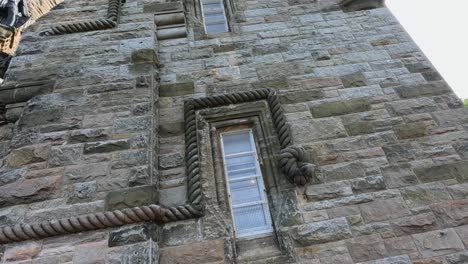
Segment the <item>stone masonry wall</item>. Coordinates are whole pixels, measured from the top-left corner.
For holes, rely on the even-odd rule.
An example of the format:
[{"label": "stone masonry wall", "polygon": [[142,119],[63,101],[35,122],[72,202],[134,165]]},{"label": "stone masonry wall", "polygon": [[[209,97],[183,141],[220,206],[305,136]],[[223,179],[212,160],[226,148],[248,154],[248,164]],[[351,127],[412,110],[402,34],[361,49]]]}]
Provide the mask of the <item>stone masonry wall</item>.
[{"label": "stone masonry wall", "polygon": [[[283,244],[283,251],[293,263],[331,264],[368,263],[468,263],[467,239],[468,227],[467,142],[468,112],[387,8],[345,13],[337,8],[335,1],[239,1],[238,23],[231,26],[235,33],[199,38],[192,34],[186,39],[161,41],[159,50],[161,66],[159,156],[161,203],[169,206],[185,201],[186,185],[183,163],[183,99],[264,88],[275,89],[280,95],[293,135],[293,140],[307,149],[319,167],[318,176],[322,183],[295,189],[299,217],[292,222],[276,226]],[[204,219],[172,223],[163,227],[161,247],[161,263],[188,263],[187,258],[197,259],[196,263],[215,263],[227,261],[228,251],[208,254],[205,250],[233,240],[227,235],[215,234],[214,223]],[[284,259],[270,256],[266,259],[250,258],[241,263],[287,263]],[[217,214],[212,209],[207,215]]]},{"label": "stone masonry wall", "polygon": [[[108,1],[67,0],[24,32],[16,57],[11,62],[0,97],[17,98],[6,106],[7,122],[0,126],[0,227],[55,219],[149,204],[176,206],[187,202],[187,180],[184,155],[183,103],[186,99],[265,88],[277,90],[295,142],[305,148],[317,166],[317,181],[300,188],[283,181],[268,190],[277,240],[272,246],[267,240],[237,241],[232,235],[231,222],[221,199],[224,186],[209,179],[215,177],[210,159],[219,159],[205,144],[200,148],[202,184],[206,206],[203,217],[159,225],[148,223],[0,245],[0,263],[214,263],[409,264],[468,264],[468,111],[388,10],[384,8],[344,13],[335,0],[236,0],[231,33],[208,36],[200,34],[200,19],[194,11],[197,1],[185,1],[187,37],[157,41],[153,14],[180,5],[180,1],[126,0],[119,23],[114,29],[47,37],[38,34],[53,24],[105,17]],[[234,111],[264,105],[247,103],[239,107],[225,107]],[[199,140],[205,143],[211,139],[200,130]]]},{"label": "stone masonry wall", "polygon": [[[39,34],[49,27],[59,23],[101,18],[107,16],[108,0],[86,1],[70,0],[61,4],[29,28],[23,35],[17,54],[12,60],[3,86],[9,89],[0,91],[1,95],[16,100],[7,102],[25,104],[18,114],[18,121],[0,126],[0,227],[20,223],[32,223],[158,202],[156,179],[152,173],[155,117],[156,109],[153,103],[158,97],[154,92],[157,75],[155,49],[155,31],[152,13],[143,13],[144,1],[128,1],[123,7],[119,25],[115,29],[46,37]],[[159,232],[154,224],[149,223],[117,228],[10,244],[0,246],[0,263],[151,263],[158,255],[156,239]],[[36,90],[37,82],[43,84]]]}]

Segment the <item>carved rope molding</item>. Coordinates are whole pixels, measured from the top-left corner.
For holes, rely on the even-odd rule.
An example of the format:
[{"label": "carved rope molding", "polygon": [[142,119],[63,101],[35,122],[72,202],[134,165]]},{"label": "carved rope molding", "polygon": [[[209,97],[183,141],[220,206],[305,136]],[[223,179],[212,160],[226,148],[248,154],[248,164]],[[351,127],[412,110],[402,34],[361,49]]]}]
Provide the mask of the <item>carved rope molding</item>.
[{"label": "carved rope molding", "polygon": [[196,111],[202,109],[263,100],[267,101],[271,112],[274,125],[277,132],[282,150],[279,156],[279,162],[281,169],[290,182],[300,185],[304,185],[314,176],[315,166],[307,161],[305,152],[303,148],[292,144],[291,134],[278,97],[274,90],[268,89],[256,90],[187,100],[184,105],[185,125],[185,148],[186,170],[188,174],[188,196],[189,204],[167,208],[155,204],[144,206],[91,214],[68,218],[47,221],[35,224],[21,224],[0,228],[0,244],[16,242],[34,239],[39,239],[54,236],[115,227],[149,221],[154,221],[158,223],[165,223],[199,217],[203,215],[201,180],[199,161],[199,150],[197,132]]},{"label": "carved rope molding", "polygon": [[165,214],[167,209],[161,207],[156,205],[145,206],[92,214],[75,217],[53,220],[35,224],[20,224],[9,227],[4,227],[0,229],[0,244],[23,241],[33,239],[37,239],[60,235],[115,227],[147,221],[155,221],[161,223],[170,221]]},{"label": "carved rope molding", "polygon": [[63,24],[56,26],[54,26],[47,30],[41,33],[41,35],[49,36],[83,32],[99,30],[110,29],[115,27],[118,23],[122,4],[126,1],[122,0],[109,0],[109,4],[108,8],[107,17],[102,19],[83,21],[72,23]]}]

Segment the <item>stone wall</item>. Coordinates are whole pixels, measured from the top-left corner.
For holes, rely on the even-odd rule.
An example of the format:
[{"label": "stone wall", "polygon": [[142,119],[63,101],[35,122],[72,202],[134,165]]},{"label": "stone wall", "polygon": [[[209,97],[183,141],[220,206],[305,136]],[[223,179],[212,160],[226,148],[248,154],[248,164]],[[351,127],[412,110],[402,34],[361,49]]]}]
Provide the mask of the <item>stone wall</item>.
[{"label": "stone wall", "polygon": [[[456,264],[468,262],[468,133],[468,112],[427,59],[386,8],[361,11],[342,11],[337,1],[238,0],[234,2],[232,33],[209,36],[200,35],[200,19],[196,12],[196,1],[185,2],[188,35],[174,34],[177,38],[157,41],[153,13],[181,9],[178,1],[127,1],[123,7],[119,25],[114,29],[46,37],[38,34],[58,21],[72,22],[103,17],[107,11],[107,1],[74,1],[65,2],[30,27],[10,65],[4,86],[14,94],[7,98],[26,98],[17,118],[0,127],[0,207],[0,226],[30,223],[110,210],[156,203],[168,207],[184,204],[187,200],[187,179],[184,155],[184,101],[188,99],[267,88],[275,90],[279,96],[295,143],[306,149],[317,168],[315,181],[301,188],[287,182],[275,165],[279,147],[274,130],[268,129],[268,120],[262,123],[271,136],[271,144],[261,145],[272,165],[265,178],[274,178],[268,189],[276,234],[273,240],[242,241],[234,239],[223,184],[215,181],[224,177],[215,173],[219,158],[210,150],[211,138],[206,126],[200,129],[201,183],[205,208],[203,217],[157,225],[148,223],[1,245],[3,263],[197,263],[274,263],[310,263],[314,264],[349,263],[426,263]],[[260,102],[205,111],[203,115],[245,111],[266,106]],[[22,91],[32,91],[30,97],[20,97]]]},{"label": "stone wall", "polygon": [[[29,28],[23,35],[21,44],[9,67],[4,85],[0,89],[2,101],[6,102],[7,124],[0,127],[0,156],[2,165],[0,171],[0,225],[5,226],[20,223],[33,223],[132,206],[144,205],[157,202],[157,180],[152,168],[155,142],[156,109],[153,104],[157,97],[154,92],[157,75],[155,48],[156,44],[153,13],[143,13],[144,1],[130,1],[123,6],[119,25],[115,29],[57,36],[41,36],[40,32],[59,23],[106,17],[108,0],[90,1],[73,0],[64,2]],[[0,246],[1,263],[142,263],[148,263],[157,258],[158,247],[155,241],[158,236],[158,229],[155,224],[147,223],[106,230],[28,241]],[[17,114],[13,110],[16,103],[22,106]]]}]

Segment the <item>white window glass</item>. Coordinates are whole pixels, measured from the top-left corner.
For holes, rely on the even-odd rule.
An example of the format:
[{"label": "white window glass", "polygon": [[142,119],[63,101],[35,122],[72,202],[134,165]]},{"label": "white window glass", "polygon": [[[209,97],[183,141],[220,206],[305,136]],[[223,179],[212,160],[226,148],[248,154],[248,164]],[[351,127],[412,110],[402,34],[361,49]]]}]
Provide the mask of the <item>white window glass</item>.
[{"label": "white window glass", "polygon": [[222,133],[221,136],[224,165],[231,205],[232,212],[236,233],[238,237],[243,237],[272,232],[272,227],[270,214],[262,176],[260,170],[255,145],[251,129],[242,131]]},{"label": "white window glass", "polygon": [[223,0],[201,0],[202,12],[204,20],[204,24],[206,33],[216,33],[229,32],[226,17]]}]

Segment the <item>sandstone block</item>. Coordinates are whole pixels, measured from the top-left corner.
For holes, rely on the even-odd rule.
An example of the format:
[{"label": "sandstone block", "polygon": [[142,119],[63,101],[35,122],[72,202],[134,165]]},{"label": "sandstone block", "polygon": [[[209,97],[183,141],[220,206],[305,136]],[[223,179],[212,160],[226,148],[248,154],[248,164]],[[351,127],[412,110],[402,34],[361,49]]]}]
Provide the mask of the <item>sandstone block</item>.
[{"label": "sandstone block", "polygon": [[159,199],[158,191],[156,186],[149,185],[147,186],[143,186],[118,190],[114,191],[108,193],[105,199],[105,204],[106,210],[113,210],[148,205],[158,203]]},{"label": "sandstone block", "polygon": [[384,176],[386,185],[390,188],[397,188],[417,184],[418,180],[411,167],[409,164],[400,164],[396,165],[392,165],[381,168],[383,176]]},{"label": "sandstone block", "polygon": [[435,215],[431,212],[427,213],[406,217],[390,222],[394,231],[397,236],[402,236],[412,234],[425,232],[437,229],[438,227],[437,221]]},{"label": "sandstone block", "polygon": [[329,102],[316,105],[312,105],[310,109],[314,117],[318,118],[334,116],[369,111],[371,107],[369,101],[363,98],[359,98],[355,99],[347,100],[345,101]]},{"label": "sandstone block", "polygon": [[345,88],[355,87],[359,87],[366,86],[367,84],[367,80],[363,73],[361,72],[357,72],[347,75],[341,76],[340,78]]},{"label": "sandstone block", "polygon": [[413,235],[413,238],[417,247],[423,258],[427,258],[454,253],[458,251],[464,250],[464,246],[460,239],[456,233],[453,229],[445,229],[447,230],[442,230]]},{"label": "sandstone block", "polygon": [[398,218],[410,215],[410,211],[406,207],[403,199],[399,198],[394,198],[392,199],[382,200],[376,201],[369,203],[360,205],[361,212],[363,217],[366,222],[374,222],[385,221],[385,220]]},{"label": "sandstone block", "polygon": [[290,234],[292,238],[298,245],[302,246],[306,246],[341,240],[351,237],[351,231],[349,226],[345,218],[337,218],[337,219],[307,224],[295,227],[291,230]]},{"label": "sandstone block", "polygon": [[7,261],[19,261],[24,260],[31,259],[37,256],[38,256],[41,251],[42,247],[42,244],[38,242],[23,242],[23,243],[15,245],[15,246],[7,248],[5,251],[4,256],[4,260]]},{"label": "sandstone block", "polygon": [[388,253],[386,249],[383,241],[380,235],[371,235],[369,236],[364,236],[356,238],[351,239],[346,242],[350,253],[353,258],[356,262],[362,262],[384,258],[388,256]]},{"label": "sandstone block", "polygon": [[400,255],[402,256],[397,256],[380,259],[362,263],[363,264],[411,264],[413,263],[410,258],[406,255]]},{"label": "sandstone block", "polygon": [[126,226],[122,227],[117,230],[113,230],[109,233],[108,246],[113,247],[125,245],[138,243],[139,242],[143,242],[148,240],[152,237],[156,235],[155,225],[150,223],[141,224],[130,226]]},{"label": "sandstone block", "polygon": [[109,139],[109,134],[107,130],[97,128],[99,129],[85,129],[74,131],[72,131],[69,138],[69,144],[86,142],[100,141]]},{"label": "sandstone block", "polygon": [[66,146],[61,146],[53,147],[50,149],[48,161],[50,167],[55,167],[71,165],[78,164],[81,160],[82,146],[80,145],[64,145]]},{"label": "sandstone block", "polygon": [[400,189],[403,197],[407,203],[411,207],[415,207],[427,205],[434,203],[443,202],[443,201],[452,200],[451,196],[447,190],[444,184],[440,183],[432,183],[430,184],[426,184],[415,186],[408,187]]},{"label": "sandstone block", "polygon": [[365,171],[364,166],[360,163],[354,162],[356,163],[345,163],[332,165],[322,166],[321,171],[322,177],[324,181],[329,182],[344,180],[348,180],[350,179],[357,178],[365,176]]},{"label": "sandstone block", "polygon": [[461,184],[449,186],[447,188],[452,196],[455,200],[461,200],[468,199],[468,183],[464,183],[466,184]]},{"label": "sandstone block", "polygon": [[389,254],[397,256],[398,255],[406,255],[417,254],[418,252],[417,248],[411,236],[402,236],[404,237],[389,238],[384,241],[385,246]]},{"label": "sandstone block", "polygon": [[280,99],[282,104],[291,104],[304,102],[311,101],[322,98],[324,97],[323,92],[320,90],[312,90],[308,91],[298,91],[289,93],[285,93],[281,94]]},{"label": "sandstone block", "polygon": [[199,229],[199,225],[196,221],[190,220],[189,221],[179,222],[167,224],[162,228],[162,243],[166,246],[174,246],[185,245],[196,242],[201,240],[201,237]]},{"label": "sandstone block", "polygon": [[423,122],[416,122],[414,123],[402,124],[395,126],[395,131],[399,139],[409,139],[427,136],[429,132],[429,126],[427,123]]},{"label": "sandstone block", "polygon": [[126,139],[123,139],[119,140],[115,140],[99,142],[91,143],[86,143],[84,146],[84,154],[106,153],[107,152],[119,151],[129,149],[130,147],[129,141]]},{"label": "sandstone block", "polygon": [[311,201],[330,199],[341,197],[348,196],[353,194],[351,188],[350,184],[343,182],[337,182],[335,183],[324,184],[318,185],[311,185],[306,188],[305,194],[308,200]]},{"label": "sandstone block", "polygon": [[213,240],[204,242],[194,243],[187,245],[175,247],[166,247],[161,249],[160,254],[160,264],[186,264],[188,259],[189,261],[195,263],[205,264],[211,263],[224,262],[224,244],[222,240]]},{"label": "sandstone block", "polygon": [[151,117],[149,116],[139,116],[137,117],[123,118],[115,119],[113,123],[113,132],[116,133],[125,133],[141,131],[147,131],[151,129],[152,121]]},{"label": "sandstone block", "polygon": [[400,87],[396,89],[397,93],[403,98],[412,98],[417,97],[432,96],[444,94],[452,92],[452,91],[448,85],[448,84],[443,81],[438,81],[440,82],[433,82],[425,84],[412,86],[407,87],[409,86]]},{"label": "sandstone block", "polygon": [[39,162],[45,161],[47,158],[48,146],[29,146],[13,150],[8,156],[6,160],[7,164],[11,167],[16,168],[29,164]]},{"label": "sandstone block", "polygon": [[414,171],[418,178],[423,182],[429,182],[443,180],[454,179],[458,179],[459,181],[463,181],[468,178],[468,161],[461,161],[463,162],[452,163],[439,165],[435,165],[428,167],[415,168]]},{"label": "sandstone block", "polygon": [[186,83],[181,83],[163,84],[160,86],[159,95],[162,97],[169,97],[180,96],[184,95],[193,94],[195,89],[195,86],[193,82],[184,82]]},{"label": "sandstone block", "polygon": [[468,224],[468,200],[460,200],[458,201],[450,201],[431,205],[431,208],[434,212],[438,219],[442,222],[444,226],[453,227]]},{"label": "sandstone block", "polygon": [[41,201],[55,197],[59,194],[60,190],[63,180],[63,176],[55,176],[51,177],[47,177],[14,182],[14,183],[3,185],[5,186],[0,187],[0,206],[6,206],[25,203],[29,203],[37,201]]},{"label": "sandstone block", "polygon": [[184,162],[184,158],[182,154],[178,153],[174,153],[174,154],[161,155],[159,158],[159,168],[162,169],[168,169],[175,168],[181,166],[183,166]]},{"label": "sandstone block", "polygon": [[386,189],[385,181],[383,176],[369,176],[362,178],[354,179],[351,181],[351,185],[353,192],[357,193],[364,192],[377,191]]}]

